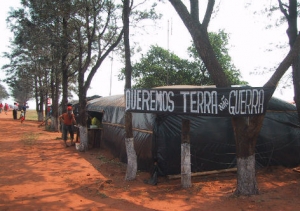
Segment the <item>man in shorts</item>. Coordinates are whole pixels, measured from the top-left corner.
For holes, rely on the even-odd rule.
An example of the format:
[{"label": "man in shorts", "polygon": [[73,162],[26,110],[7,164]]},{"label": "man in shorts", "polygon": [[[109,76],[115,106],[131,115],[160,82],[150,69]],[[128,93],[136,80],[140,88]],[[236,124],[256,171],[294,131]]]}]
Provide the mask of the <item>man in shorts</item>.
[{"label": "man in shorts", "polygon": [[76,124],[75,115],[73,114],[73,110],[72,106],[68,106],[67,108],[67,112],[59,116],[59,120],[64,124],[62,124],[63,138],[65,146],[66,147],[68,147],[67,143],[67,139],[68,131],[70,135],[71,145],[72,147],[74,144],[74,137],[73,124],[77,125]]}]

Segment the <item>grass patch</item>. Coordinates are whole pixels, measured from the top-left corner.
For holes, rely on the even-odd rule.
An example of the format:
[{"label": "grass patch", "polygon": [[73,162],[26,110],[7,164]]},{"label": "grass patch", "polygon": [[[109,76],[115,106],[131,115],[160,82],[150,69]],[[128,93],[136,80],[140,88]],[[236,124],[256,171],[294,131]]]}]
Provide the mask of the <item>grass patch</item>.
[{"label": "grass patch", "polygon": [[109,159],[104,156],[100,154],[96,157],[96,158],[100,160],[102,162],[106,164],[106,163],[109,164],[114,165],[120,167],[124,165],[124,164],[117,159],[113,158],[114,159]]},{"label": "grass patch", "polygon": [[22,136],[20,141],[23,142],[24,145],[31,146],[35,144],[37,140],[38,136],[39,135],[32,132],[27,132],[29,133],[24,133]]},{"label": "grass patch", "polygon": [[96,193],[102,198],[108,198],[108,196],[106,194],[99,191]]},{"label": "grass patch", "polygon": [[36,111],[37,110],[32,110],[28,109],[30,110],[26,110],[26,120],[36,120],[37,122],[38,118],[38,115]]},{"label": "grass patch", "polygon": [[98,159],[105,163],[106,163],[110,161],[104,156],[100,155],[100,156],[96,158]]}]

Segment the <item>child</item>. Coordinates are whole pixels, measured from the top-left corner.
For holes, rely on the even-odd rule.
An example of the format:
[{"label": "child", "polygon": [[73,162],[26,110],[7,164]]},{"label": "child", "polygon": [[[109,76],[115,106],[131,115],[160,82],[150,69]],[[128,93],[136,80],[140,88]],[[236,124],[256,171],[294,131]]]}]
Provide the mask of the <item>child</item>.
[{"label": "child", "polygon": [[22,110],[21,109],[20,118],[22,124],[25,119],[24,112],[23,110]]},{"label": "child", "polygon": [[0,104],[0,113],[2,113],[3,105],[1,101]]}]

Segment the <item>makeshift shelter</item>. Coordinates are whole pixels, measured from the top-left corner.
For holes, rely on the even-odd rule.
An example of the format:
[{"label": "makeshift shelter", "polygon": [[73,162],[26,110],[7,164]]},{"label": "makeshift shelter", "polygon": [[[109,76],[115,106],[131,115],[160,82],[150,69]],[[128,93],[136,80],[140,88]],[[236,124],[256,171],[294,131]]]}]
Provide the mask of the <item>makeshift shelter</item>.
[{"label": "makeshift shelter", "polygon": [[[72,105],[74,114],[75,116],[76,122],[80,122],[81,120],[79,114],[79,100],[73,100],[68,103],[68,104]],[[98,95],[92,95],[94,96],[87,97],[86,100],[88,101],[102,97]],[[62,111],[62,109],[60,105],[60,114]]]},{"label": "makeshift shelter", "polygon": [[[236,166],[236,150],[232,126],[230,117],[211,117],[203,116],[173,115],[146,113],[132,113],[132,118],[135,149],[137,154],[138,164],[138,169],[143,170],[150,171],[156,161],[162,174],[168,175],[173,174],[179,174],[181,167],[181,119],[189,119],[191,122],[190,134],[191,154],[191,162],[192,172],[231,168]],[[300,160],[300,135],[296,109],[294,105],[288,103],[273,97],[268,103],[268,107],[264,121],[256,146],[256,161],[257,167],[272,165],[295,166],[299,164]],[[109,150],[123,162],[127,163],[127,158],[125,146],[125,132],[124,123],[125,102],[124,95],[117,95],[115,96],[103,97],[89,101],[87,107],[87,112],[101,113],[103,127],[101,145]]]}]

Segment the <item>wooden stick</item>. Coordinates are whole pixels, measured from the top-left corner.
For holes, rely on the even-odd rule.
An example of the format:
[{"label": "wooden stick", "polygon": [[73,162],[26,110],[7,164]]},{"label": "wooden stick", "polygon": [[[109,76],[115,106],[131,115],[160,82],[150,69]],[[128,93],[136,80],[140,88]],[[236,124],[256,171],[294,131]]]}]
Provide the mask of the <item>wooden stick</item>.
[{"label": "wooden stick", "polygon": [[[237,170],[237,168],[228,168],[230,169],[225,169],[217,170],[207,171],[201,172],[191,173],[191,177],[200,176],[208,175],[213,174],[215,174],[227,172],[236,172]],[[167,175],[167,178],[170,179],[177,179],[181,178],[181,175]]]}]

